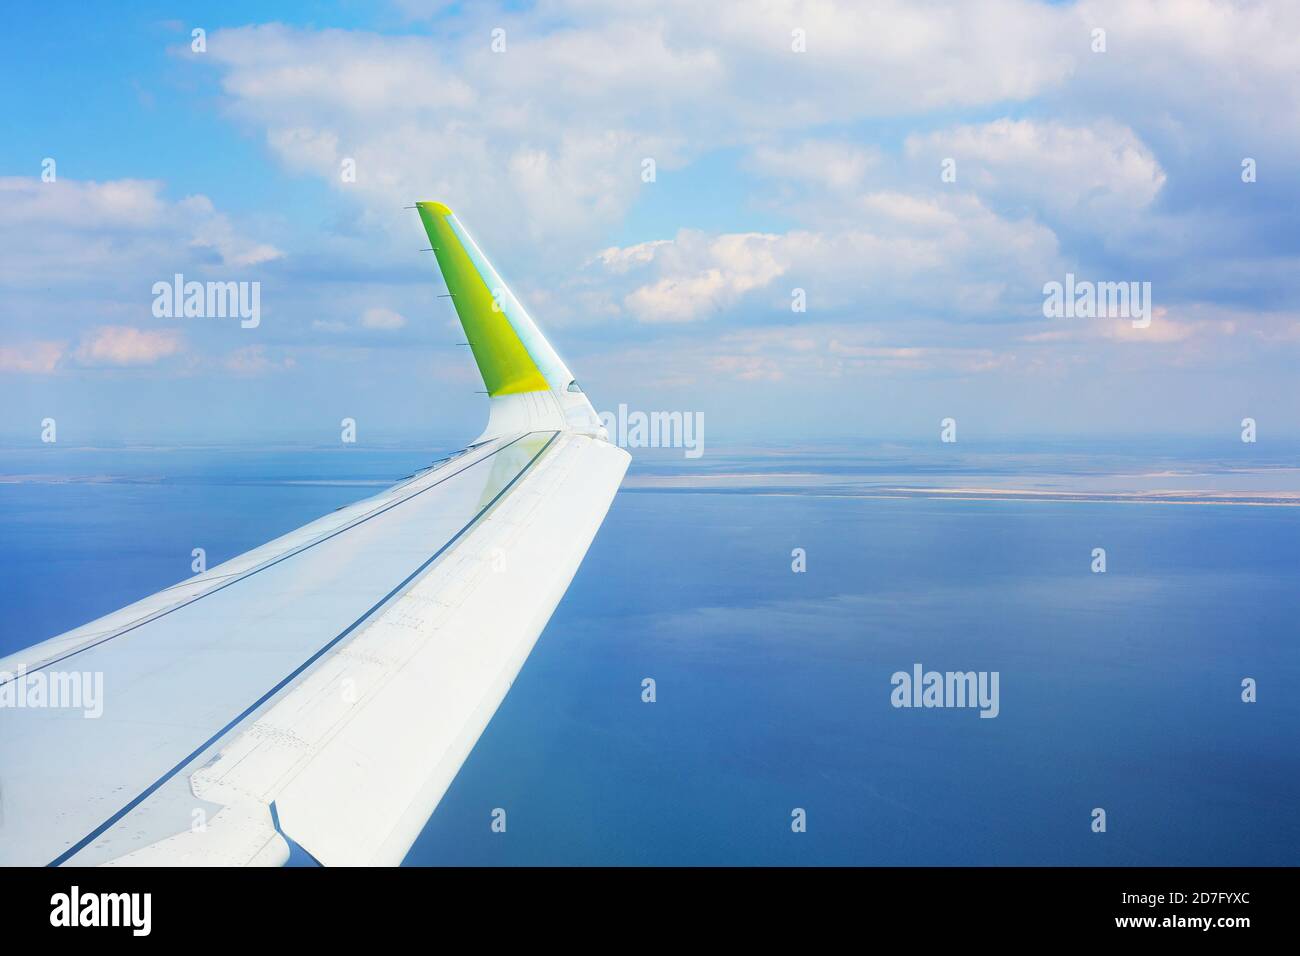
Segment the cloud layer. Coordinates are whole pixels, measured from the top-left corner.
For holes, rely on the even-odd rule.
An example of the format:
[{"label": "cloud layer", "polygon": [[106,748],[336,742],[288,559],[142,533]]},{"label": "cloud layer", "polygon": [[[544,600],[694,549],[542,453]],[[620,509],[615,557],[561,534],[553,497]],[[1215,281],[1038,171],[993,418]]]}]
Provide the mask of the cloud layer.
[{"label": "cloud layer", "polygon": [[[459,337],[406,204],[433,197],[453,204],[588,385],[663,405],[739,404],[758,385],[807,395],[889,381],[919,408],[937,380],[1004,412],[1011,430],[1052,419],[1051,404],[1007,413],[1017,395],[1064,396],[1088,381],[1135,393],[1153,380],[1191,406],[1203,398],[1196,377],[1217,381],[1223,403],[1249,394],[1289,395],[1282,366],[1300,347],[1300,240],[1287,211],[1300,202],[1300,87],[1294,81],[1300,7],[1224,0],[1101,2],[730,2],[554,0],[526,8],[400,3],[401,27],[382,31],[261,24],[211,28],[206,55],[175,45],[171,68],[217,87],[212,122],[255,138],[276,174],[307,185],[320,200],[286,199],[281,221],[311,221],[314,235],[223,212],[206,194],[174,196],[156,179],[0,179],[0,246],[9,297],[0,371],[30,379],[106,367],[201,375],[350,381],[342,370],[399,352],[438,380],[461,381],[465,356],[451,347]],[[254,341],[215,325],[161,326],[143,314],[149,283],[181,271],[198,278],[262,280],[267,316]],[[1151,281],[1158,310],[1148,331],[1121,322],[1044,320],[1041,289],[1069,273],[1097,281]],[[813,400],[782,405],[788,429],[824,419]],[[1082,428],[1087,414],[1057,403]]]}]

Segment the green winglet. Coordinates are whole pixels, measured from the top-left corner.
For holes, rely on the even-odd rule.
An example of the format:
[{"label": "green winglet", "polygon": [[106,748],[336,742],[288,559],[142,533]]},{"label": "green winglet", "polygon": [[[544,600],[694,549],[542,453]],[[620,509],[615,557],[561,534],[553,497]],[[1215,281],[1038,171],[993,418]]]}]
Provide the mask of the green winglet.
[{"label": "green winglet", "polygon": [[489,395],[493,396],[548,390],[550,385],[512,324],[500,302],[501,290],[494,291],[462,240],[459,225],[450,209],[441,203],[424,201],[416,205]]}]

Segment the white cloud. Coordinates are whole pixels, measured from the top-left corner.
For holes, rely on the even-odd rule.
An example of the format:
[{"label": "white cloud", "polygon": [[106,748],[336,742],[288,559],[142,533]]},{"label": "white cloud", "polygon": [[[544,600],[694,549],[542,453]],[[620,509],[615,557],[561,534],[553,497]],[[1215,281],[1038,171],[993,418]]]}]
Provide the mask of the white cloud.
[{"label": "white cloud", "polygon": [[144,230],[155,228],[166,212],[166,203],[159,197],[160,184],[154,181],[125,179],[100,183],[62,178],[50,184],[28,177],[0,177],[0,220],[8,230],[60,227],[90,231],[99,229]]},{"label": "white cloud", "polygon": [[66,355],[67,343],[52,341],[33,341],[19,345],[0,347],[0,371],[27,374],[47,374],[54,371],[61,363]]},{"label": "white cloud", "polygon": [[394,311],[383,308],[374,307],[366,310],[363,314],[361,320],[362,326],[369,329],[386,330],[400,329],[405,326],[407,321],[404,316]]},{"label": "white cloud", "polygon": [[1086,126],[1071,126],[1058,122],[1002,119],[979,126],[965,125],[907,138],[904,151],[908,158],[922,163],[937,176],[943,157],[956,160],[957,189],[972,189],[983,196],[1021,201],[1056,214],[1077,214],[1111,221],[1116,214],[1130,219],[1151,204],[1165,183],[1165,174],[1156,158],[1131,129],[1103,119]]},{"label": "white cloud", "polygon": [[212,250],[221,266],[235,268],[266,262],[282,255],[274,247],[240,237],[226,216],[216,211],[209,198],[197,194],[173,203],[162,196],[163,183],[149,180],[83,181],[61,178],[52,184],[25,177],[0,177],[0,254],[15,282],[45,283],[54,279],[77,282],[116,281],[131,275],[156,278],[203,264],[203,254],[184,250]]},{"label": "white cloud", "polygon": [[216,212],[214,205],[206,196],[194,195],[185,198],[177,204],[177,208],[191,216],[192,246],[198,248],[209,248],[216,251],[223,265],[233,267],[250,267],[273,261],[282,257],[283,253],[270,244],[252,241],[238,235],[228,218]]},{"label": "white cloud", "polygon": [[637,284],[621,299],[625,313],[642,323],[681,323],[719,317],[744,320],[747,314],[790,315],[794,288],[805,290],[808,322],[853,312],[887,319],[923,310],[953,319],[1031,315],[1041,309],[1042,278],[1061,270],[1056,236],[1036,221],[1001,218],[971,195],[914,196],[884,191],[841,200],[841,219],[820,230],[795,230],[780,234],[753,233],[714,235],[684,229],[674,240],[604,250],[596,259],[612,282]]},{"label": "white cloud", "polygon": [[600,251],[591,261],[600,263],[606,271],[615,274],[623,274],[633,268],[646,265],[653,261],[657,251],[662,247],[671,245],[671,240],[653,240],[648,242],[640,243],[625,247],[610,247]]},{"label": "white cloud", "polygon": [[879,165],[882,157],[878,149],[845,142],[818,140],[807,140],[794,146],[761,145],[754,150],[751,157],[751,164],[755,170],[767,176],[806,183],[813,183],[822,188],[838,191],[854,189],[863,185],[867,171]]},{"label": "white cloud", "polygon": [[[1059,243],[1077,258],[1080,245],[1195,266],[1197,238],[1218,232],[1212,216],[1176,219],[1155,210],[1173,175],[1152,136],[1167,142],[1190,124],[1204,136],[1239,127],[1240,104],[1220,94],[1225,84],[1252,98],[1245,110],[1262,114],[1284,80],[1300,17],[1249,3],[1143,0],[1055,5],[1020,0],[851,3],[632,1],[611,6],[580,0],[557,0],[533,9],[441,9],[436,37],[268,26],[215,31],[203,62],[218,68],[229,114],[262,135],[285,168],[316,177],[355,203],[361,240],[350,251],[375,257],[409,249],[419,231],[398,208],[422,197],[448,201],[502,264],[529,258],[518,286],[560,291],[540,319],[564,325],[632,317],[641,322],[693,322],[751,301],[779,275],[816,279],[819,304],[928,310],[963,317],[1033,307],[1028,290],[1063,271]],[[708,152],[745,149],[745,168],[779,185],[749,197],[801,224],[770,245],[768,268],[714,262],[707,244],[694,246],[695,262],[665,254],[662,235],[597,254],[598,282],[561,280],[619,229],[638,199],[651,208],[676,171]],[[907,133],[907,129],[967,107],[1013,112],[1026,103],[1057,105],[1065,118],[1004,119]],[[885,151],[857,143],[863,121],[882,118],[906,139]],[[1291,90],[1266,123],[1297,130]],[[936,159],[951,154],[959,161],[959,183],[941,188]],[[1096,23],[1108,29],[1108,52],[1095,55],[1088,46]],[[489,28],[506,29],[507,53],[491,53]],[[640,162],[654,157],[661,181],[641,183]],[[794,28],[807,32],[807,53],[790,50]],[[356,182],[339,177],[344,158],[356,161]]]},{"label": "white cloud", "polygon": [[87,366],[146,366],[155,364],[163,359],[177,354],[182,350],[183,344],[179,333],[169,330],[157,331],[125,326],[102,326],[84,335],[74,354],[74,358],[79,364]]},{"label": "white cloud", "polygon": [[1135,124],[1142,121],[1163,129],[1185,147],[1241,143],[1255,149],[1273,144],[1292,150],[1300,143],[1300,85],[1295,82],[1298,38],[1300,34],[1300,4],[1257,0],[1085,0],[1068,14],[1081,24],[1104,25],[1107,30],[1107,53],[1082,56],[1068,96],[1073,107],[1098,106]]},{"label": "white cloud", "polygon": [[[747,292],[765,287],[787,269],[774,252],[779,237],[765,234],[736,234],[707,238],[701,233],[682,232],[673,243],[654,246],[650,258],[666,275],[656,281],[639,286],[625,297],[624,306],[640,322],[687,322],[700,319],[735,305]],[[621,263],[618,254],[608,249],[603,261]],[[643,257],[647,250],[641,249],[634,255]]]},{"label": "white cloud", "polygon": [[[214,31],[204,62],[217,65],[231,114],[264,133],[273,152],[290,170],[307,171],[363,204],[374,222],[396,231],[392,210],[415,199],[441,199],[466,214],[485,233],[571,253],[617,224],[647,186],[640,181],[641,160],[653,157],[661,175],[712,149],[753,142],[755,135],[957,106],[1022,100],[1063,82],[1073,58],[1061,55],[1059,37],[1067,22],[1060,13],[1027,0],[999,0],[977,7],[959,2],[928,10],[897,0],[866,7],[844,3],[706,4],[673,1],[602,6],[579,2],[550,4],[536,10],[454,18],[438,39],[268,25]],[[831,159],[830,175],[847,180],[861,175],[863,156],[807,156],[809,162]],[[506,30],[507,52],[491,53],[488,29],[500,25]],[[791,52],[791,29],[807,30],[808,53]],[[343,182],[339,166],[345,157],[356,160],[356,182]],[[774,150],[761,154],[766,163],[798,162],[797,149],[785,158]]]},{"label": "white cloud", "polygon": [[224,368],[238,375],[247,376],[255,376],[277,371],[291,370],[297,366],[296,360],[291,354],[276,358],[264,345],[249,345],[235,350],[226,356],[223,362]]}]

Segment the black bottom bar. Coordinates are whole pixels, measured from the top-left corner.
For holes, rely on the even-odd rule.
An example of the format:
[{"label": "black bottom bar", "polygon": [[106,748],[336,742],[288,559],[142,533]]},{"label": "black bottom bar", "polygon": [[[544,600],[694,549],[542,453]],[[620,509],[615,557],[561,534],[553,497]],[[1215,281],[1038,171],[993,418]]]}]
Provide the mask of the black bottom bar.
[{"label": "black bottom bar", "polygon": [[1295,869],[1209,868],[1054,869],[1050,868],[917,869],[739,869],[287,870],[283,871],[40,869],[2,871],[6,942],[37,935],[52,939],[76,932],[84,943],[93,936],[185,942],[233,932],[250,941],[283,942],[297,948],[308,942],[374,941],[376,932],[433,933],[471,943],[478,933],[495,943],[515,933],[635,939],[697,927],[741,939],[843,931],[860,940],[905,930],[924,943],[950,938],[976,941],[1105,936],[1185,940],[1194,936],[1228,942],[1254,932],[1279,933],[1294,919]]}]

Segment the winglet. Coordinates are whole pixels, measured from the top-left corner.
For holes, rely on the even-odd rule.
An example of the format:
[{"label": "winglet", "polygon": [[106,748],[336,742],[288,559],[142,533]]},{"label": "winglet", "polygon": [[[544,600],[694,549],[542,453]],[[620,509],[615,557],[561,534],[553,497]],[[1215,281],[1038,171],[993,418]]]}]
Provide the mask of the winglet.
[{"label": "winglet", "polygon": [[[600,431],[599,419],[567,367],[450,208],[440,202],[422,201],[415,203],[492,403],[492,417],[482,439],[511,430],[558,427]],[[531,401],[502,401],[510,396],[532,395]]]}]

